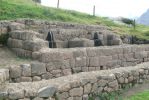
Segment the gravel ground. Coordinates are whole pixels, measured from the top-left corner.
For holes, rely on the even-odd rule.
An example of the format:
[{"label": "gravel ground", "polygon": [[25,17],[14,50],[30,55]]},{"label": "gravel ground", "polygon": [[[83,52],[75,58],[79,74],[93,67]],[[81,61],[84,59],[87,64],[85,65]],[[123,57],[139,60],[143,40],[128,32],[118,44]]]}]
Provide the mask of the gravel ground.
[{"label": "gravel ground", "polygon": [[6,47],[4,47],[0,46],[0,68],[4,68],[8,67],[12,65],[18,65],[26,63],[30,63],[32,61],[30,59],[20,58],[15,55],[11,50]]}]

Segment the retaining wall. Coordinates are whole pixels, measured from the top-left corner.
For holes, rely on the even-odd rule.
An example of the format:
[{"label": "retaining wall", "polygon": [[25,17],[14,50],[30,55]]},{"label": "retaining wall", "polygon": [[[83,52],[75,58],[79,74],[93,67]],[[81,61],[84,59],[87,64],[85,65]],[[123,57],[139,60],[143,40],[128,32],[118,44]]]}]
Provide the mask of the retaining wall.
[{"label": "retaining wall", "polygon": [[44,80],[39,82],[35,82],[13,83],[9,83],[5,84],[5,88],[1,89],[0,94],[0,96],[4,98],[4,99],[13,100],[17,99],[18,100],[88,100],[89,95],[93,93],[98,94],[105,93],[109,93],[113,91],[118,91],[116,90],[122,89],[127,86],[131,87],[139,83],[143,83],[144,81],[149,79],[149,63],[143,63],[133,67],[118,68],[110,70],[97,71],[89,72],[83,72],[78,74],[66,76],[49,80]]},{"label": "retaining wall", "polygon": [[[95,41],[94,37],[96,37],[96,41],[99,42],[101,41],[101,45],[118,45],[122,44],[122,42],[119,36],[115,34],[110,30],[106,27],[101,25],[88,25],[76,24],[60,22],[53,22],[43,21],[27,19],[23,19],[19,20],[5,21],[0,21],[1,26],[0,27],[0,34],[5,34],[10,33],[17,30],[31,30],[37,32],[41,35],[43,40],[47,40],[46,39],[49,31],[50,32],[53,34],[54,41],[51,41],[55,43],[57,48],[65,48],[72,47],[74,46],[69,46],[69,44],[68,42],[73,39],[78,38],[89,40],[85,42],[89,42],[92,40],[93,43]],[[95,34],[96,32],[96,36]]]},{"label": "retaining wall", "polygon": [[[33,53],[33,58],[37,60],[42,64],[42,68],[46,68],[45,69],[47,73],[43,74],[51,77],[52,76],[53,78],[71,74],[75,73],[91,71],[100,70],[117,68],[120,67],[135,66],[135,65],[140,63],[149,61],[149,46],[147,45],[130,45],[126,46],[118,46],[98,47],[94,48],[94,47],[90,48],[86,48],[66,49],[42,49],[41,51]],[[36,75],[39,75],[37,71]]]},{"label": "retaining wall", "polygon": [[22,30],[15,30],[17,31],[12,31],[9,36],[8,43],[7,43],[10,48],[16,53],[16,55],[23,57],[27,57],[32,58],[32,53],[41,49],[41,48],[48,47],[48,41],[43,41],[45,40],[41,39],[42,37],[39,33],[32,31],[26,30],[20,31]]},{"label": "retaining wall", "polygon": [[[65,76],[70,75],[81,72],[85,72],[101,70],[105,70],[117,68],[121,67],[134,66],[140,63],[149,61],[149,45],[125,45],[123,46],[115,46],[101,47],[83,48],[63,49],[55,49],[43,48],[42,50],[35,52],[32,54],[33,58],[38,61],[35,61],[30,64],[26,64],[19,66],[12,66],[12,68],[10,68],[10,74],[12,71],[11,78],[12,82],[31,81],[39,81],[45,79],[50,79]],[[15,73],[16,74],[18,75],[16,77]],[[22,73],[26,73],[25,75]]]}]

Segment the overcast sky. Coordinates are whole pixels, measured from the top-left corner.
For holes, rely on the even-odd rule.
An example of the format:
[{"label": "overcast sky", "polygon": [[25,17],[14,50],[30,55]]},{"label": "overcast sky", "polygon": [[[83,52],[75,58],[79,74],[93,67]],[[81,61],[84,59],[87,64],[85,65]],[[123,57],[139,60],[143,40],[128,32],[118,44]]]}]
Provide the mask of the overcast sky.
[{"label": "overcast sky", "polygon": [[[60,0],[60,8],[72,10],[75,10],[88,13],[91,14],[92,14],[93,9],[93,5],[97,6],[96,7],[96,15],[104,16],[109,17],[126,17],[131,18],[138,17],[143,13],[149,8],[149,0]],[[42,5],[53,7],[56,7],[57,5],[57,0],[42,0]]]}]

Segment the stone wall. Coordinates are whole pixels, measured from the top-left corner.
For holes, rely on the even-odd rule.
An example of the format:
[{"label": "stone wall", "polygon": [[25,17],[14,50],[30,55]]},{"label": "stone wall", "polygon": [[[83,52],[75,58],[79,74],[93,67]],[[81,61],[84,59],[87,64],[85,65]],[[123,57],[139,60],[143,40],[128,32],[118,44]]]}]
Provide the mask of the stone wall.
[{"label": "stone wall", "polygon": [[143,63],[134,67],[116,68],[117,69],[98,71],[88,72],[78,73],[80,74],[71,75],[59,78],[57,78],[49,80],[45,80],[38,82],[11,83],[7,83],[5,84],[5,88],[1,89],[0,93],[0,97],[5,99],[12,100],[60,100],[88,100],[88,97],[92,95],[90,94],[96,93],[94,94],[111,93],[109,92],[120,90],[126,87],[131,87],[139,83],[143,83],[144,81],[149,79],[149,63]]},{"label": "stone wall", "polygon": [[43,40],[44,39],[41,39],[42,36],[38,33],[33,31],[23,30],[18,30],[10,32],[9,36],[8,43],[7,43],[10,48],[19,56],[23,57],[27,57],[32,58],[32,53],[41,49],[41,48],[48,47],[48,42]]},{"label": "stone wall", "polygon": [[[45,68],[47,72],[45,75],[50,78],[60,77],[60,76],[69,75],[75,73],[91,71],[100,70],[117,68],[120,67],[135,66],[135,65],[140,63],[149,61],[149,45],[127,45],[129,46],[125,46],[99,47],[86,48],[60,49],[43,49],[38,52],[33,53],[33,58],[37,60],[42,64],[43,68]],[[35,65],[38,66],[38,65],[39,64]]]},{"label": "stone wall", "polygon": [[[119,46],[105,47],[101,47],[83,48],[63,49],[51,49],[47,48],[41,49],[38,53],[38,51],[33,53],[32,55],[35,61],[30,64],[18,66],[12,66],[12,68],[10,68],[11,79],[12,82],[16,82],[33,81],[39,81],[45,79],[51,79],[64,76],[70,75],[81,72],[85,72],[101,70],[107,70],[121,67],[134,66],[140,63],[149,61],[149,45],[129,45],[127,46]],[[15,76],[16,73],[17,75],[16,71],[17,69],[19,75]],[[26,72],[26,74],[25,75],[22,73]],[[14,75],[12,74],[11,73],[15,73]]]},{"label": "stone wall", "polygon": [[[122,42],[119,36],[115,34],[106,27],[101,25],[86,25],[76,24],[60,22],[53,22],[43,21],[27,19],[21,19],[21,20],[3,21],[0,22],[1,26],[0,27],[0,34],[3,33],[9,33],[13,31],[20,30],[29,30],[34,31],[40,33],[40,36],[41,34],[43,38],[42,39],[46,40],[48,33],[48,32],[52,32],[52,33],[54,37],[54,41],[51,41],[55,43],[57,48],[66,48],[71,47],[68,42],[73,39],[77,38],[81,38],[90,40],[95,41],[99,41],[100,39],[100,45],[96,45],[98,46],[103,45],[118,45],[122,44]],[[96,34],[96,39],[95,36],[95,32]],[[77,40],[76,42],[78,42]]]}]

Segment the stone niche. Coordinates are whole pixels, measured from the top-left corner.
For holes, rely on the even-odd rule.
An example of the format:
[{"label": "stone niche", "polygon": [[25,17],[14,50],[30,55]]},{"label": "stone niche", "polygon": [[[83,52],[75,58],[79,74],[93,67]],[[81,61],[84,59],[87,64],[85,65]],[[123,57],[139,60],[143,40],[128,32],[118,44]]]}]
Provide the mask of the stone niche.
[{"label": "stone niche", "polygon": [[46,39],[49,43],[49,48],[67,48],[84,47],[89,47],[102,46],[106,46],[119,45],[123,44],[121,39],[120,36],[117,35],[111,32],[106,30],[106,31],[89,31],[84,29],[78,30],[79,29],[74,30],[70,29],[59,29],[59,30],[47,32],[49,33],[46,36],[45,34],[46,38]]}]

